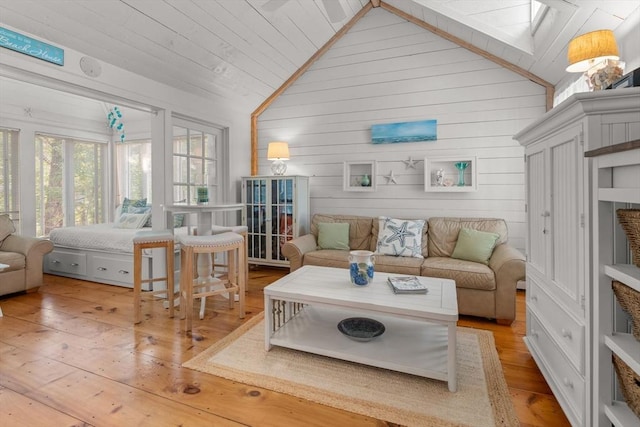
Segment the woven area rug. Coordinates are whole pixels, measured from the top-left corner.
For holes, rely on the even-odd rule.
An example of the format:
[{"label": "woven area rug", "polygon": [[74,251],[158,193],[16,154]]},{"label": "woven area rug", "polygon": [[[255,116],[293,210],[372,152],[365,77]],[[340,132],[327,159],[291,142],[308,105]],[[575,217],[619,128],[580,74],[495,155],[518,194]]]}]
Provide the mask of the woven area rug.
[{"label": "woven area rug", "polygon": [[275,346],[268,353],[264,349],[264,330],[263,315],[252,319],[222,340],[187,362],[182,366],[239,382],[291,395],[329,406],[407,426],[519,426],[504,377],[491,332],[465,328],[457,328],[458,392],[450,393],[445,382],[357,364]]}]

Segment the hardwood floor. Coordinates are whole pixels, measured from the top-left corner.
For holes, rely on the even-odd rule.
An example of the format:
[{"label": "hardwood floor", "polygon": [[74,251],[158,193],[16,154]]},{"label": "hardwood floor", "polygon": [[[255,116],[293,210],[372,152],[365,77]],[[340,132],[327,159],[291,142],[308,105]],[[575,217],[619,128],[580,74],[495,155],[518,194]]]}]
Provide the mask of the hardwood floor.
[{"label": "hardwood floor", "polygon": [[[133,327],[132,293],[130,289],[45,275],[45,284],[37,292],[0,299],[4,317],[0,318],[0,426],[170,426],[387,426],[386,422],[312,403],[283,394],[238,383],[182,368],[182,364],[243,323],[222,299],[208,299],[205,320],[194,319],[194,336],[185,336],[179,316],[170,320],[159,301],[143,303],[143,323]],[[525,330],[525,293],[519,292],[517,299],[517,320],[510,326],[501,326],[487,320],[462,316],[459,325],[493,331],[506,378],[519,419],[523,427],[544,426],[570,426],[522,341]],[[251,270],[247,296],[247,320],[263,310],[263,287],[285,274],[288,270],[262,267]]]}]

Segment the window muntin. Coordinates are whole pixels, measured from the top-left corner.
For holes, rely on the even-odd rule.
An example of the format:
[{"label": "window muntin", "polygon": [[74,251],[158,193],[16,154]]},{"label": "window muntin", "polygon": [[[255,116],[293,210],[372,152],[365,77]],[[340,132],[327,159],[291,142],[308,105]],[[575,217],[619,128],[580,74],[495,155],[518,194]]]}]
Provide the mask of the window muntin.
[{"label": "window muntin", "polygon": [[195,204],[197,200],[197,187],[208,186],[210,201],[219,201],[220,197],[218,160],[220,156],[220,146],[221,132],[215,129],[199,129],[188,126],[181,126],[175,125],[173,129],[173,194],[174,202],[181,203]]}]

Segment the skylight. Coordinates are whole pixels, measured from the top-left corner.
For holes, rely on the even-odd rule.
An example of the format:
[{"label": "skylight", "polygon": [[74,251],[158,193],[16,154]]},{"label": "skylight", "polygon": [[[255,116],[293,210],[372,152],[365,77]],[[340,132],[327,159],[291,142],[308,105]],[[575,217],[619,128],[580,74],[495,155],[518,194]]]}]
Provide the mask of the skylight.
[{"label": "skylight", "polygon": [[549,8],[549,6],[540,2],[536,0],[531,0],[531,6],[530,11],[531,9],[530,21],[531,35],[534,35],[540,25]]}]

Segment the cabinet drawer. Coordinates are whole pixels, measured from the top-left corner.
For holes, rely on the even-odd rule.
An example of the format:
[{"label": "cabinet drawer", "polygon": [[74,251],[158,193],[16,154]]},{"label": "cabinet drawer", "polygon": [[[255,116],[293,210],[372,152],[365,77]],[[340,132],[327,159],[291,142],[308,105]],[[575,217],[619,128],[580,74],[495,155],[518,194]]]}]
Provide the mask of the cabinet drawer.
[{"label": "cabinet drawer", "polygon": [[104,279],[133,285],[133,258],[127,260],[104,257],[94,256],[92,261],[92,275],[98,279]]},{"label": "cabinet drawer", "polygon": [[584,374],[584,365],[585,327],[575,318],[566,312],[550,295],[545,292],[535,278],[528,277],[528,283],[530,285],[527,291],[527,307],[534,312],[543,324],[553,339],[581,374]]},{"label": "cabinet drawer", "polygon": [[49,270],[55,272],[68,273],[72,274],[85,275],[87,270],[87,262],[85,254],[81,254],[55,250],[49,254],[47,254],[46,263]]},{"label": "cabinet drawer", "polygon": [[528,310],[527,329],[527,339],[532,351],[543,364],[540,368],[545,374],[552,389],[573,425],[583,425],[584,414],[586,405],[585,398],[585,380],[565,357],[562,351],[556,346],[555,342],[534,313]]}]

